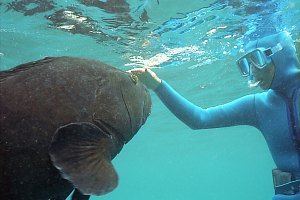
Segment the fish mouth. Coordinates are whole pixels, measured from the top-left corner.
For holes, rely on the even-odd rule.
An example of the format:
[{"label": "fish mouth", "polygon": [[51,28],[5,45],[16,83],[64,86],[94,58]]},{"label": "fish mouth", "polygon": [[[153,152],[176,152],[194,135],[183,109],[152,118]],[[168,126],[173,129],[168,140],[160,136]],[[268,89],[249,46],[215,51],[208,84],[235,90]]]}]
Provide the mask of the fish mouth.
[{"label": "fish mouth", "polygon": [[105,133],[109,138],[110,136],[113,145],[112,148],[112,158],[114,158],[121,150],[126,142],[126,141],[122,134],[121,134],[114,128],[108,123],[101,119],[94,118],[93,121],[96,126]]},{"label": "fish mouth", "polygon": [[126,120],[127,120],[126,126],[128,126],[127,131],[128,129],[130,133],[128,133],[124,132],[126,141],[127,142],[137,133],[140,128],[146,121],[148,116],[149,116],[151,109],[151,98],[149,92],[145,87],[145,86],[139,83],[134,86],[134,87],[138,87],[132,90],[121,86],[121,98],[122,100],[128,116]]},{"label": "fish mouth", "polygon": [[[124,96],[123,90],[121,88],[121,94],[122,100],[125,106],[127,113],[129,121],[131,133],[133,133],[133,128],[132,119],[129,107],[126,102],[126,100]],[[127,140],[126,143],[128,142]]]}]

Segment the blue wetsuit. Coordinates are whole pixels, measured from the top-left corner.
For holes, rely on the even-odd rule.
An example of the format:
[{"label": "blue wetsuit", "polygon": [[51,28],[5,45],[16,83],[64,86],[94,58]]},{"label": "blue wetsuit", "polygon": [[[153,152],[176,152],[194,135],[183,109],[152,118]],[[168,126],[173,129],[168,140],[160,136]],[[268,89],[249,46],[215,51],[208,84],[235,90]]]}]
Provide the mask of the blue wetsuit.
[{"label": "blue wetsuit", "polygon": [[[248,125],[253,126],[260,130],[265,138],[275,163],[280,170],[292,173],[295,179],[300,179],[300,89],[300,69],[293,43],[290,37],[285,32],[269,36],[253,42],[248,45],[249,51],[254,48],[261,47],[268,48],[274,46],[280,41],[283,49],[270,58],[275,66],[275,74],[270,89],[265,92],[246,96],[225,104],[204,109],[193,104],[181,96],[164,81],[158,87],[155,91],[162,101],[180,120],[193,129],[203,129],[243,125]],[[300,200],[300,192],[294,195],[286,195],[278,194],[273,197],[273,200]]]}]

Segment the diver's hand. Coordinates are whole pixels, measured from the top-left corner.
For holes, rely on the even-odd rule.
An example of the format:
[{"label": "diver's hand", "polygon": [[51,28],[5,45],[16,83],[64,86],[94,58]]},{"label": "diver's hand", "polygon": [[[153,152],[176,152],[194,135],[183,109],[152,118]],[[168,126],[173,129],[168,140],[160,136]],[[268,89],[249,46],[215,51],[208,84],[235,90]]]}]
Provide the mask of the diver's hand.
[{"label": "diver's hand", "polygon": [[145,68],[134,68],[136,69],[128,70],[127,72],[137,76],[140,81],[145,84],[147,88],[154,90],[160,85],[162,81],[161,80],[151,69]]}]

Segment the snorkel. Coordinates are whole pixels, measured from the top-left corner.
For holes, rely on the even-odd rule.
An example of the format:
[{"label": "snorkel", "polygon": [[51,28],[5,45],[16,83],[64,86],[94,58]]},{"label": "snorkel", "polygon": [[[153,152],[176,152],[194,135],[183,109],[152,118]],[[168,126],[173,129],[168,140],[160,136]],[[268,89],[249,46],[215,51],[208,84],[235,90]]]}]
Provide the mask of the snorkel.
[{"label": "snorkel", "polygon": [[248,87],[251,88],[257,87],[259,85],[260,81],[255,81],[254,78],[253,74],[252,74],[248,76],[248,80],[247,84],[248,82]]},{"label": "snorkel", "polygon": [[[271,49],[271,54],[267,55],[267,56],[275,67],[275,74],[269,89],[272,89],[279,92],[284,94],[290,96],[292,91],[295,87],[300,85],[300,73],[299,62],[297,58],[295,47],[292,39],[289,33],[285,32],[282,32],[268,36],[249,42],[246,46],[246,54],[260,48]],[[256,82],[250,67],[248,78],[248,83],[249,87],[254,87],[260,84]]]},{"label": "snorkel", "polygon": [[252,68],[253,67],[249,67],[249,75],[247,76],[248,80],[247,84],[248,82],[248,87],[251,88],[257,87],[259,85],[260,81],[255,81],[255,79],[253,75]]}]

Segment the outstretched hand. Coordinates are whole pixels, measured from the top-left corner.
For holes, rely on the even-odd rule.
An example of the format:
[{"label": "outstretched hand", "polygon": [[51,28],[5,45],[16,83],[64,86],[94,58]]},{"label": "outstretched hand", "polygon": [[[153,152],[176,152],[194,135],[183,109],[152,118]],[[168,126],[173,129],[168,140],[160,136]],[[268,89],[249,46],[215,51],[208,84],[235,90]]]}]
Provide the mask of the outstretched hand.
[{"label": "outstretched hand", "polygon": [[129,70],[127,72],[137,76],[140,81],[145,84],[147,88],[154,90],[161,84],[161,80],[151,69],[147,68],[137,68]]}]

